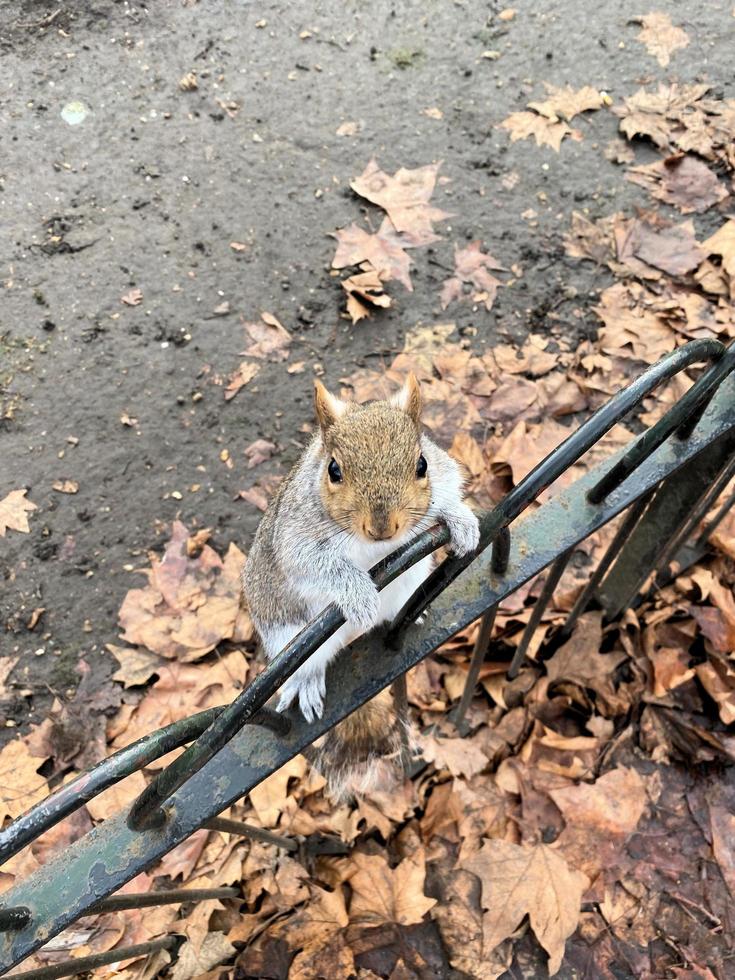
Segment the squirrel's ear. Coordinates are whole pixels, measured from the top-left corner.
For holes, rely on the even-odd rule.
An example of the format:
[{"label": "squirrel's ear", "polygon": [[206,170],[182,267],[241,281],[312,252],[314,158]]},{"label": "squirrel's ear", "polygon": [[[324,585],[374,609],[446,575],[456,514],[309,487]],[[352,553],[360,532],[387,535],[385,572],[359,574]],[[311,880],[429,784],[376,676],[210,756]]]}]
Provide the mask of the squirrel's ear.
[{"label": "squirrel's ear", "polygon": [[340,417],[344,414],[348,406],[347,403],[338,398],[329,392],[326,388],[319,380],[315,379],[314,386],[315,411],[321,427],[325,432]]},{"label": "squirrel's ear", "polygon": [[390,400],[390,404],[400,409],[408,414],[417,425],[419,425],[422,408],[422,398],[419,383],[414,373],[412,371],[408,376],[402,387]]}]

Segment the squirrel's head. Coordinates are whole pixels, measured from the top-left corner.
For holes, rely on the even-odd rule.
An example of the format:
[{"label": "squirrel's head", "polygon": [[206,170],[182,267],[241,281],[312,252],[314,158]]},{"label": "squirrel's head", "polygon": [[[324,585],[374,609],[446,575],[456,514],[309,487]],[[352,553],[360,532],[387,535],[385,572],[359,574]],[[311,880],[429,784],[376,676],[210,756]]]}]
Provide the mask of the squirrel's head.
[{"label": "squirrel's head", "polygon": [[385,541],[399,537],[425,517],[430,501],[430,473],[420,445],[421,395],[417,379],[411,373],[400,391],[390,399],[362,405],[344,401],[333,395],[317,380],[315,384],[315,407],[321,430],[324,458],[320,490],[325,509],[335,523],[365,541]]}]

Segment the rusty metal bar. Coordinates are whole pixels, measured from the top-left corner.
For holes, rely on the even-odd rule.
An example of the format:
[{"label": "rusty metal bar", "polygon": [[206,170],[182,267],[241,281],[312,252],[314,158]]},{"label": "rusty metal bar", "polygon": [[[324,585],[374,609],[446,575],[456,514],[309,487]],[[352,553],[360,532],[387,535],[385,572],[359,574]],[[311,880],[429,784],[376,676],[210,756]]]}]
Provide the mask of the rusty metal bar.
[{"label": "rusty metal bar", "polygon": [[585,611],[599,584],[617,556],[622,546],[631,534],[655,493],[655,489],[643,496],[628,509],[608,548],[580,594],[561,629],[561,635],[566,636],[570,635],[579,618]]},{"label": "rusty metal bar", "polygon": [[227,818],[215,817],[204,824],[206,829],[229,833],[260,841],[262,843],[269,844],[290,852],[296,852],[300,846],[297,841],[271,832],[267,830],[239,821]]},{"label": "rusty metal bar", "polygon": [[15,973],[9,976],[8,980],[56,980],[63,977],[74,976],[90,972],[98,967],[132,958],[145,956],[163,949],[172,950],[178,945],[180,940],[172,935],[140,944],[113,949],[106,952],[68,960],[62,963],[32,970]]},{"label": "rusty metal bar", "polygon": [[541,593],[532,610],[530,617],[514,655],[508,670],[508,679],[515,679],[525,659],[530,642],[552,597],[573,553],[573,548],[560,555],[549,570]]}]

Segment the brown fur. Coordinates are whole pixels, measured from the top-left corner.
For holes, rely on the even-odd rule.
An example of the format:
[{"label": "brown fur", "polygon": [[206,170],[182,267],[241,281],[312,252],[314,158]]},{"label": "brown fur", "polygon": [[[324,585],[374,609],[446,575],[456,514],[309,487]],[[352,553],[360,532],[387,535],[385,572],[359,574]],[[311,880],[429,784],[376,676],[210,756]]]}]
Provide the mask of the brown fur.
[{"label": "brown fur", "polygon": [[[337,461],[342,473],[342,481],[334,484],[325,471],[320,489],[323,505],[333,521],[343,528],[349,528],[368,540],[380,540],[400,536],[426,513],[430,500],[429,477],[417,478],[416,469],[420,453],[420,429],[421,397],[417,380],[412,374],[394,400],[360,405],[344,402],[328,392],[320,382],[315,382],[315,406],[322,430],[322,437],[327,456]],[[375,446],[381,447],[380,457],[375,454]]]},{"label": "brown fur", "polygon": [[328,781],[328,792],[335,802],[349,801],[357,795],[379,788],[384,791],[394,785],[400,772],[400,759],[403,737],[390,692],[386,689],[346,718],[306,750],[307,758]]}]

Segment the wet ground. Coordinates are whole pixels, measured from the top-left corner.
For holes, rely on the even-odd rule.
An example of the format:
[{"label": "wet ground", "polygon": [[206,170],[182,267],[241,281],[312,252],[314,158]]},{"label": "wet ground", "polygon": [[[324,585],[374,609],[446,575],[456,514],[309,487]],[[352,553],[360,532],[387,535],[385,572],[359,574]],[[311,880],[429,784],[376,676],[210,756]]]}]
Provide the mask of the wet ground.
[{"label": "wet ground", "polygon": [[[525,140],[512,145],[497,123],[543,93],[542,82],[597,86],[616,100],[657,79],[711,82],[718,93],[734,94],[732,4],[655,3],[686,29],[692,42],[663,70],[635,39],[639,26],[629,21],[649,8],[631,0],[590,8],[585,2],[519,2],[513,20],[499,18],[503,4],[474,2],[245,3],[0,0],[0,200],[2,255],[0,325],[0,498],[22,486],[37,506],[28,536],[12,532],[0,540],[0,653],[17,660],[2,706],[11,725],[40,720],[54,695],[73,697],[81,657],[101,684],[117,665],[104,648],[117,639],[117,611],[149,549],[159,548],[173,518],[212,528],[218,549],[233,540],[246,549],[261,513],[236,495],[255,480],[242,450],[260,436],[278,443],[277,467],[286,468],[298,455],[315,370],[333,384],[362,365],[377,366],[401,347],[405,332],[419,323],[454,321],[479,347],[546,330],[575,337],[596,328],[592,305],[608,274],[565,258],[560,240],[576,208],[597,217],[646,199],[602,153],[616,131],[616,117],[603,110],[576,121],[585,138],[564,143],[559,154]],[[444,160],[435,201],[455,216],[438,227],[445,239],[416,257],[413,294],[392,283],[393,308],[353,327],[342,315],[342,289],[328,271],[335,244],[328,233],[361,217],[364,205],[348,185],[374,155],[386,171]],[[501,290],[492,312],[459,304],[442,313],[437,293],[452,269],[453,245],[477,238],[503,263],[523,271],[513,287]],[[304,373],[289,375],[284,364],[264,363],[257,378],[226,403],[220,381],[236,368],[245,341],[241,318],[254,319],[269,310],[294,334],[290,361],[305,361]],[[79,483],[73,495],[52,489],[58,480]],[[195,71],[198,88],[185,92],[178,82]],[[137,307],[120,301],[134,288],[143,294]],[[336,134],[349,121],[354,135]],[[654,157],[641,145],[640,162]],[[43,608],[33,631],[27,624]]]}]

